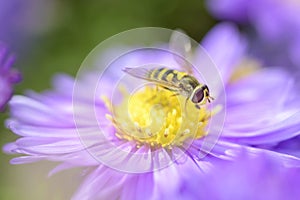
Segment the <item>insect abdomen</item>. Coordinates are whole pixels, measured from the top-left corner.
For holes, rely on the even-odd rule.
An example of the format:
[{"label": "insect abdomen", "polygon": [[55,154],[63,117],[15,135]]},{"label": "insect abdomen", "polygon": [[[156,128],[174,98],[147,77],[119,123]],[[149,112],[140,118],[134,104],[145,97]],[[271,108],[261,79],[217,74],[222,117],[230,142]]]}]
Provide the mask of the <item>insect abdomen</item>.
[{"label": "insect abdomen", "polygon": [[149,78],[160,81],[164,81],[169,83],[178,84],[183,77],[187,75],[186,73],[166,68],[159,68],[157,69],[151,70],[150,75],[149,73]]},{"label": "insect abdomen", "polygon": [[149,78],[152,79],[157,80],[161,80],[159,78],[160,76],[163,72],[164,70],[165,72],[166,68],[157,68],[159,69],[154,69],[150,71]]}]

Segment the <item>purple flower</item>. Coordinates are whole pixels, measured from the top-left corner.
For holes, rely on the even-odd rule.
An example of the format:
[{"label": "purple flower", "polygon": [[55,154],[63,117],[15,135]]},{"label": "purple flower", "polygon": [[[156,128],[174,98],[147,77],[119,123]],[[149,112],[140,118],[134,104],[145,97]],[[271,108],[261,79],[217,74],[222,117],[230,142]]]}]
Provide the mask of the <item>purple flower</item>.
[{"label": "purple flower", "polygon": [[243,153],[233,162],[220,161],[214,163],[213,169],[200,178],[195,178],[195,176],[189,177],[181,182],[181,192],[175,193],[173,198],[183,197],[187,199],[220,199],[218,200],[227,199],[237,200],[244,199],[267,199],[278,200],[287,199],[294,200],[299,199],[300,193],[298,188],[299,184],[300,172],[300,168],[286,168],[277,160],[264,155],[254,157],[248,154]]},{"label": "purple flower", "polygon": [[0,43],[0,111],[4,111],[3,110],[6,104],[10,99],[13,93],[13,85],[21,81],[21,77],[20,73],[15,70],[11,69],[12,64],[13,66],[14,60],[14,56],[8,54],[7,50],[4,46],[4,45]]},{"label": "purple flower", "polygon": [[[32,40],[32,38],[49,31],[57,24],[55,24],[61,17],[57,11],[60,6],[57,1],[33,0],[24,1],[20,0],[0,0],[0,40],[4,41],[10,45],[19,48],[23,48],[27,50],[28,48],[27,44],[29,44],[28,42]],[[23,47],[26,45],[26,48]]]},{"label": "purple flower", "polygon": [[207,2],[209,10],[219,19],[227,20],[231,20],[240,24],[243,25],[245,33],[247,33],[252,45],[250,49],[252,54],[253,54],[259,58],[268,65],[276,65],[297,67],[299,70],[300,64],[300,60],[298,54],[300,47],[300,17],[299,19],[300,6],[299,2],[292,0],[285,1],[271,0],[256,0],[252,1],[242,0],[209,0]]},{"label": "purple flower", "polygon": [[[220,24],[209,32],[202,42],[218,67],[226,89],[221,89],[222,82],[215,82],[217,75],[208,67],[203,69],[203,73],[211,76],[209,88],[215,100],[211,106],[204,106],[198,111],[193,105],[187,104],[188,117],[183,119],[180,105],[185,99],[171,97],[173,93],[167,90],[157,90],[146,86],[130,96],[128,90],[120,86],[114,101],[109,101],[108,94],[113,91],[112,80],[123,72],[108,71],[109,75],[100,80],[97,72],[88,73],[75,82],[73,78],[66,75],[58,75],[53,79],[54,89],[40,94],[31,91],[25,96],[14,96],[10,103],[11,117],[6,123],[8,128],[21,137],[15,141],[5,146],[4,152],[25,154],[11,160],[11,164],[21,164],[45,160],[62,162],[50,174],[73,167],[86,167],[91,170],[73,198],[82,199],[171,199],[174,194],[181,192],[182,181],[189,177],[199,176],[211,168],[217,160],[232,160],[242,150],[255,155],[263,153],[287,166],[300,166],[300,159],[292,156],[264,149],[256,146],[278,143],[299,135],[299,109],[297,96],[289,92],[293,90],[292,81],[281,69],[250,70],[246,73],[242,70],[244,65],[253,65],[250,61],[242,61],[246,43],[232,24]],[[163,52],[155,54],[150,49],[135,52],[128,57],[112,63],[111,67],[136,66],[155,61],[168,66],[175,66],[173,57]],[[196,51],[196,60],[204,66],[206,62],[200,52]],[[227,113],[223,128],[222,120],[218,121],[226,109]],[[225,106],[222,111],[218,111],[218,104]],[[217,135],[222,129],[222,133],[219,138],[211,138]],[[97,81],[101,81],[100,87],[94,87]],[[220,101],[227,95],[227,103]]]}]

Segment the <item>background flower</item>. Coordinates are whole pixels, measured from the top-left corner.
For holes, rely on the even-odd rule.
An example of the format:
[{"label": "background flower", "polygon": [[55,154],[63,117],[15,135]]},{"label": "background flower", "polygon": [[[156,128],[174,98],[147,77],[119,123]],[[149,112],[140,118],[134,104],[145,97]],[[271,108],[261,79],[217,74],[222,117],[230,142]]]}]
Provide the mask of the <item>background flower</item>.
[{"label": "background flower", "polygon": [[12,47],[19,53],[27,53],[26,49],[30,48],[36,40],[38,36],[47,33],[57,25],[58,25],[57,21],[58,13],[55,12],[58,8],[58,2],[54,0],[55,1],[33,0],[24,1],[18,0],[12,0],[8,1],[4,0],[0,0],[0,40],[8,44]]},{"label": "background flower", "polygon": [[0,111],[3,111],[4,107],[11,97],[13,93],[13,85],[21,81],[21,77],[20,73],[15,70],[11,68],[14,62],[14,56],[8,54],[8,52],[6,48],[3,44],[0,43]]},{"label": "background flower", "polygon": [[251,54],[260,59],[265,65],[272,66],[281,66],[299,70],[300,64],[300,60],[298,54],[300,47],[300,18],[297,16],[300,10],[300,6],[299,2],[292,0],[285,1],[273,0],[254,1],[236,0],[209,0],[207,3],[209,9],[218,19],[234,21],[240,25],[245,33],[248,35],[249,44],[251,44],[250,49]]}]

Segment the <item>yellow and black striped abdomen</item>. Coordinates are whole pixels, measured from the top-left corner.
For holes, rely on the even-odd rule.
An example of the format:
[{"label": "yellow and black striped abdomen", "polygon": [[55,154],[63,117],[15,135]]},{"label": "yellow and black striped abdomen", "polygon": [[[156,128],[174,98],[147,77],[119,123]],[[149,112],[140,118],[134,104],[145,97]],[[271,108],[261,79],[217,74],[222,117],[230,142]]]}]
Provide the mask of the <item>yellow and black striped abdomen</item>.
[{"label": "yellow and black striped abdomen", "polygon": [[171,83],[176,85],[179,84],[181,79],[187,76],[190,76],[186,73],[182,72],[180,72],[176,70],[165,68],[157,68],[159,69],[154,69],[150,71],[149,76],[150,79],[152,79],[165,82]]}]

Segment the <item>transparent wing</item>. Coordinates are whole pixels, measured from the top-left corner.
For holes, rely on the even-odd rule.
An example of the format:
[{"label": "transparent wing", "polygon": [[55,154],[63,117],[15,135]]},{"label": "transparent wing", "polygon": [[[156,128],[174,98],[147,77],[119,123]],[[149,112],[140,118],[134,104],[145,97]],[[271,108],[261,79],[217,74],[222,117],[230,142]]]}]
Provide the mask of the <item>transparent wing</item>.
[{"label": "transparent wing", "polygon": [[157,80],[155,79],[149,78],[149,76],[152,72],[154,70],[159,69],[155,67],[143,67],[131,68],[127,67],[123,69],[124,72],[134,77],[152,82],[162,86],[168,88],[172,90],[177,90],[181,89],[177,86],[169,82],[161,80]]},{"label": "transparent wing", "polygon": [[129,74],[134,77],[146,80],[150,80],[149,77],[149,76],[154,69],[148,69],[140,67],[134,68],[125,67],[123,70],[125,72]]},{"label": "transparent wing", "polygon": [[[175,61],[186,71],[190,74],[194,73],[193,72],[193,69],[191,64],[186,60],[192,57],[192,47],[190,39],[182,30],[175,30],[172,34],[169,43],[169,49],[173,52],[179,55],[173,55]],[[180,58],[181,55],[184,58]]]}]

